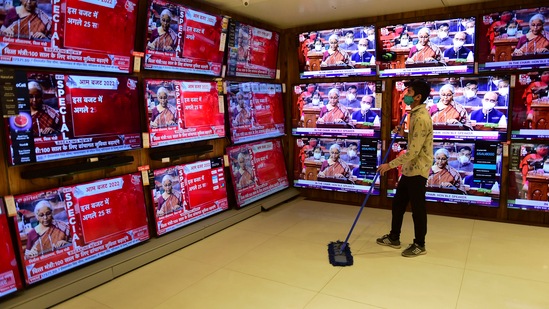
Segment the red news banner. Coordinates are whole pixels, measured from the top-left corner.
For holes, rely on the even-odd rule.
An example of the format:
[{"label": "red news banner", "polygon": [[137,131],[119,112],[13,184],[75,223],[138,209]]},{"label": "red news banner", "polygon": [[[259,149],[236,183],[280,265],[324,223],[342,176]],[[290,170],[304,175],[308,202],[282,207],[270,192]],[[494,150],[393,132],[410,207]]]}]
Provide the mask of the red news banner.
[{"label": "red news banner", "polygon": [[[137,15],[137,0],[53,0],[42,4],[26,17],[8,18],[3,20],[0,35],[4,46],[0,54],[0,63],[7,64],[44,67],[52,67],[130,73],[131,53],[134,47],[135,30]],[[15,12],[22,9],[18,6],[9,8],[4,5],[0,12],[4,16],[18,16]],[[28,24],[28,27],[20,27],[19,24]]]},{"label": "red news banner", "polygon": [[0,197],[0,297],[14,292],[22,288],[22,283],[20,275],[13,245],[6,215],[5,213],[2,199]]},{"label": "red news banner", "polygon": [[108,179],[46,191],[16,196],[15,199],[19,215],[15,220],[26,282],[30,284],[57,274],[149,239],[146,211],[140,174],[136,173]]},{"label": "red news banner", "polygon": [[[236,76],[263,77],[271,78],[272,79],[276,77],[276,72],[278,56],[278,47],[279,35],[278,33],[250,26],[242,27],[242,29],[248,29],[249,45],[249,55],[247,59],[243,61],[237,61]],[[244,24],[240,24],[241,27]],[[238,33],[241,30],[237,30]]]}]

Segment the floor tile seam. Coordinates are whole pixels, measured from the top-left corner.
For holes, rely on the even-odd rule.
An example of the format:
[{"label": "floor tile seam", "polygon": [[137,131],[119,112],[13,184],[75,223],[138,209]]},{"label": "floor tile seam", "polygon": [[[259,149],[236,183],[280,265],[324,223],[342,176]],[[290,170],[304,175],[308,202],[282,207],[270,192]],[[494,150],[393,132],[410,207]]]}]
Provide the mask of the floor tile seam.
[{"label": "floor tile seam", "polygon": [[370,306],[381,309],[388,309],[388,307],[381,307],[380,305],[376,304],[367,303],[359,301],[355,299],[343,297],[342,296],[328,293],[321,290],[318,294],[322,294],[323,295],[337,298],[342,299],[364,305]]},{"label": "floor tile seam", "polygon": [[476,269],[472,268],[466,268],[465,271],[478,272],[476,273],[486,274],[503,277],[512,279],[516,279],[525,281],[529,281],[539,283],[545,284],[549,285],[549,280],[547,281],[536,279],[522,277],[514,275],[504,274],[496,272],[486,271]]}]

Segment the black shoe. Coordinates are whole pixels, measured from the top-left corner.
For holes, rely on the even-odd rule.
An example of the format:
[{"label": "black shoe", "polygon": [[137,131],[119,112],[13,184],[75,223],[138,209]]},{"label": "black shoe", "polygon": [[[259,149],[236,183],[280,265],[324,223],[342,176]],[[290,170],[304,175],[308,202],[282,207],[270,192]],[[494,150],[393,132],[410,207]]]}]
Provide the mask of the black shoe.
[{"label": "black shoe", "polygon": [[392,240],[389,235],[388,233],[380,238],[379,237],[376,241],[376,243],[380,245],[387,246],[397,249],[401,248],[401,245],[399,240]]},{"label": "black shoe", "polygon": [[420,246],[414,243],[412,244],[411,244],[402,252],[402,256],[407,257],[415,257],[420,255],[424,255],[427,253],[425,248],[424,246]]}]

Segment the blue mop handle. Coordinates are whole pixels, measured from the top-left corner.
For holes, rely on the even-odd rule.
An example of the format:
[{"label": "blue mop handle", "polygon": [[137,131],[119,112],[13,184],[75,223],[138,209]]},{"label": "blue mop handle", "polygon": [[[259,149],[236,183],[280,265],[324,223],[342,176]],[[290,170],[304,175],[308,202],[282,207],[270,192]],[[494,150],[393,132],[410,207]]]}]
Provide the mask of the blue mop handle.
[{"label": "blue mop handle", "polygon": [[[352,226],[344,242],[340,248],[341,253],[344,250],[348,243],[348,241],[352,233],[361,214],[375,186],[376,181],[379,176],[379,172],[376,172],[369,190],[354,221]],[[395,141],[398,134],[396,133],[395,133],[389,145],[389,149],[387,150],[381,163],[382,164],[384,164],[388,157],[389,153],[391,149],[391,146]],[[399,126],[401,127],[405,120],[407,116],[406,112],[400,122]]]}]

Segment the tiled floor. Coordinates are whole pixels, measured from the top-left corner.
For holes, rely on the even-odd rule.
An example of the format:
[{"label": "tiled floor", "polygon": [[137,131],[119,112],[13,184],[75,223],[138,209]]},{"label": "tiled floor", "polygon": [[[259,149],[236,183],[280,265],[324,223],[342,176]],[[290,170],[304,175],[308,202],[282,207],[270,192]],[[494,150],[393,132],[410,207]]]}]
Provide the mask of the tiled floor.
[{"label": "tiled floor", "polygon": [[[376,245],[374,239],[389,231],[390,210],[365,208],[350,240],[355,265],[348,267],[334,267],[328,262],[327,243],[344,239],[358,211],[358,207],[298,199],[261,213],[201,241],[58,305],[54,308],[251,308],[256,309],[279,308],[385,308],[406,309],[410,308],[433,309],[549,308],[549,228],[535,227],[430,215],[428,219],[427,255],[414,258],[402,258],[399,250]],[[402,241],[406,244],[414,238],[411,215],[407,212],[403,226]]]}]

